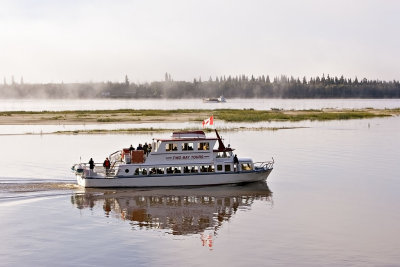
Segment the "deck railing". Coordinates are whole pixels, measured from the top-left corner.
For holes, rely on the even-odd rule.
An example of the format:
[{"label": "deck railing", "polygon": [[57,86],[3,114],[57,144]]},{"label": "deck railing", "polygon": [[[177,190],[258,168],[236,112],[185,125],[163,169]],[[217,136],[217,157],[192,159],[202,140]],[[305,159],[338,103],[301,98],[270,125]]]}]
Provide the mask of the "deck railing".
[{"label": "deck railing", "polygon": [[255,169],[267,169],[265,170],[273,169],[274,161],[273,157],[272,160],[272,161],[256,162],[254,163]]},{"label": "deck railing", "polygon": [[111,178],[115,177],[116,171],[118,167],[117,164],[113,163],[112,163],[110,168],[106,169],[103,165],[102,163],[95,163],[94,169],[92,171],[89,167],[89,164],[87,163],[81,163],[80,165],[85,168],[84,169],[83,176],[86,177],[101,176],[99,177]]}]

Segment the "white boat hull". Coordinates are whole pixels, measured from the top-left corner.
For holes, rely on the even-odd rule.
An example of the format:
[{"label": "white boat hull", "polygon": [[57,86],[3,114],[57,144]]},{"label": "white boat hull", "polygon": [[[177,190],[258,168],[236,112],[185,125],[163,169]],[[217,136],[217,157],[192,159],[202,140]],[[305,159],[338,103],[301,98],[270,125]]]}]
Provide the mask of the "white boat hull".
[{"label": "white boat hull", "polygon": [[272,169],[264,169],[260,170],[246,171],[239,172],[223,173],[191,174],[163,175],[124,177],[100,178],[82,177],[82,175],[77,175],[77,181],[80,186],[88,188],[92,187],[96,188],[105,187],[161,187],[184,186],[216,185],[222,184],[245,183],[266,180]]}]

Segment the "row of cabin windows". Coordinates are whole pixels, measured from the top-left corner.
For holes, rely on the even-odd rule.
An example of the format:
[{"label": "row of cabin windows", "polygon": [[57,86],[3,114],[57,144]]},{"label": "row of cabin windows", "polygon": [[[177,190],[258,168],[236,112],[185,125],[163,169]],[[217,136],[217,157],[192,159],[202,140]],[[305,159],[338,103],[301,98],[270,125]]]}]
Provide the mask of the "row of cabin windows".
[{"label": "row of cabin windows", "polygon": [[[199,173],[215,172],[215,170],[214,165],[203,165],[201,166],[175,166],[164,168],[165,167],[157,168],[136,168],[134,172],[134,175],[145,175],[168,174],[191,173]],[[232,171],[232,168],[230,164],[226,164],[224,165],[217,165],[217,170],[218,172],[223,171],[228,172]],[[125,173],[129,174],[129,169],[125,169]]]},{"label": "row of cabin windows", "polygon": [[[194,150],[194,144],[193,142],[190,142],[186,143],[181,143],[181,150],[184,151],[189,151]],[[178,143],[166,143],[165,146],[165,150],[168,151],[178,151]],[[201,142],[197,143],[197,150],[209,150],[210,147],[209,142]]]},{"label": "row of cabin windows", "polygon": [[232,156],[232,153],[228,151],[229,152],[218,152],[216,156],[216,158],[228,158]]}]

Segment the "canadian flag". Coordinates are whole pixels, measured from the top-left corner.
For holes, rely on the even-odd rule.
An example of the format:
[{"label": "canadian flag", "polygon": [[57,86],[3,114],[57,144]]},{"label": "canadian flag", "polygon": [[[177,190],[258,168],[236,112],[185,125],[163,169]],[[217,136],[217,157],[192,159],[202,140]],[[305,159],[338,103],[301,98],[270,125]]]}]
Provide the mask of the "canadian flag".
[{"label": "canadian flag", "polygon": [[211,117],[205,120],[203,120],[203,123],[202,121],[203,128],[207,125],[213,125],[213,114]]}]

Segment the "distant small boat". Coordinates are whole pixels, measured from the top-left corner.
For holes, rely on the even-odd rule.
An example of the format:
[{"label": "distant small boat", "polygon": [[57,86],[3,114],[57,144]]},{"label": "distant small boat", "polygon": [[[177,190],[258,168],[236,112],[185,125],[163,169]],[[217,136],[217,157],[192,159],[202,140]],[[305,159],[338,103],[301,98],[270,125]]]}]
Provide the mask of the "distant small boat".
[{"label": "distant small boat", "polygon": [[220,96],[219,98],[203,98],[203,102],[208,103],[222,103],[226,102],[226,100],[224,96]]}]

